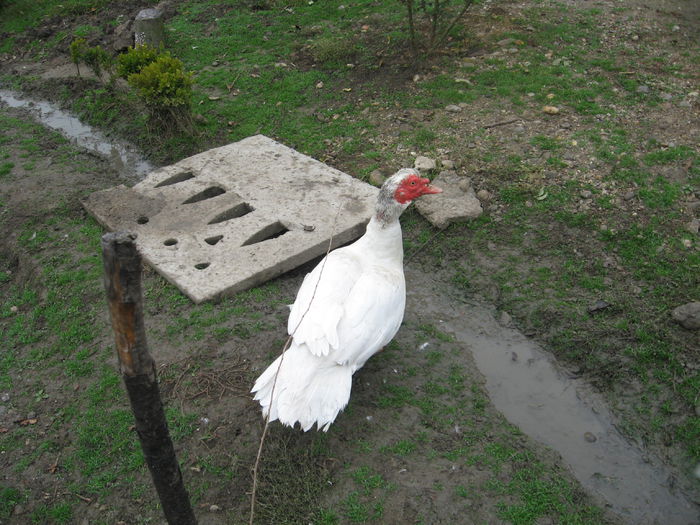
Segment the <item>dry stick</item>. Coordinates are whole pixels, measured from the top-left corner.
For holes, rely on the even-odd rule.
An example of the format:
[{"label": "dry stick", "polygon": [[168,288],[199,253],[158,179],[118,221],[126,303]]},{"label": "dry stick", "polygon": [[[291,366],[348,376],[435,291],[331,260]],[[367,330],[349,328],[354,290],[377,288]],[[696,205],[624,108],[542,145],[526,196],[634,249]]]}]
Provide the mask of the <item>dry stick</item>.
[{"label": "dry stick", "polygon": [[120,367],[131,405],[141,446],[167,521],[171,525],[193,525],[197,524],[182,477],[168,429],[157,381],[155,364],[148,350],[143,319],[143,305],[141,283],[141,259],[134,244],[135,236],[126,232],[107,233],[102,238],[103,261],[105,270],[104,283],[108,299]]},{"label": "dry stick", "polygon": [[269,426],[269,419],[279,372],[283,363],[285,353],[292,341],[295,333],[303,321],[310,308],[321,280],[327,259],[332,247],[337,219],[343,206],[340,206],[333,222],[327,250],[321,265],[321,269],[319,273],[319,277],[315,285],[313,293],[306,309],[286,341],[281,353],[280,360],[273,381],[270,397],[270,404],[265,418],[265,422],[253,470],[253,485],[251,493],[251,504],[249,525],[253,525],[254,518],[259,465],[265,440]]},{"label": "dry stick", "polygon": [[511,119],[497,122],[492,124],[488,124],[483,126],[484,129],[488,129],[500,126],[511,124],[519,121],[521,119],[517,118],[513,118],[515,119]]}]

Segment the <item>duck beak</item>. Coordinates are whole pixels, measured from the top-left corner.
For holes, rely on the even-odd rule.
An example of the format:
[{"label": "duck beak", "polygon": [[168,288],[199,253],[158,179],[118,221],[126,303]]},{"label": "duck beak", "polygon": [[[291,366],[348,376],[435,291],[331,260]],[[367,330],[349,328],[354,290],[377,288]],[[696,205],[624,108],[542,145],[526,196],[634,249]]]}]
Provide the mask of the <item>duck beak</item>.
[{"label": "duck beak", "polygon": [[422,190],[422,194],[436,194],[441,193],[444,191],[440,188],[435,186],[430,185],[426,185]]}]

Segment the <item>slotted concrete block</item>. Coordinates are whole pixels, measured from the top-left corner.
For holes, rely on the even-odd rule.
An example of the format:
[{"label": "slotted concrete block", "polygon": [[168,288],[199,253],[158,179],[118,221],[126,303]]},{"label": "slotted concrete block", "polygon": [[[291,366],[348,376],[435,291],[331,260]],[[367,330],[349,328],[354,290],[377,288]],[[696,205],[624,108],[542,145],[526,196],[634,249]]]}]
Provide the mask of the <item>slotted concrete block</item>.
[{"label": "slotted concrete block", "polygon": [[196,303],[217,298],[258,285],[325,253],[331,236],[333,247],[350,242],[362,234],[374,208],[378,189],[261,135],[257,135],[229,145],[207,151],[155,171],[131,189],[123,185],[91,194],[82,204],[105,228],[113,231],[128,230],[137,234],[137,244],[144,259]]}]

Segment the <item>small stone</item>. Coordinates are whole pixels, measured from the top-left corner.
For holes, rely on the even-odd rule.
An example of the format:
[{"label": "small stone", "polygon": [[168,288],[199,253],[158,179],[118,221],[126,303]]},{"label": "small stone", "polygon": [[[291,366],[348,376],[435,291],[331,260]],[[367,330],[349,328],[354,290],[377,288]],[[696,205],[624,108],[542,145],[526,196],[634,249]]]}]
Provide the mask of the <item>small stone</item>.
[{"label": "small stone", "polygon": [[585,432],[584,434],[584,438],[587,442],[592,443],[597,441],[597,438],[593,433],[589,432]]},{"label": "small stone", "polygon": [[25,513],[25,509],[24,508],[21,504],[17,504],[16,506],[15,504],[13,511],[13,515],[21,515]]},{"label": "small stone", "polygon": [[0,401],[2,401],[4,403],[8,402],[10,399],[10,394],[6,392],[2,392],[4,393],[0,394]]},{"label": "small stone", "polygon": [[[696,234],[700,233],[700,219],[696,218],[695,218],[688,222],[685,226],[686,230],[691,233]],[[12,308],[17,308],[13,306]]]},{"label": "small stone", "polygon": [[481,189],[476,194],[480,201],[484,202],[488,202],[492,200],[493,196],[489,191],[485,189]]},{"label": "small stone", "polygon": [[458,105],[457,105],[452,104],[445,107],[445,110],[449,112],[458,113],[462,111],[462,108]]},{"label": "small stone", "polygon": [[691,102],[687,100],[684,100],[679,103],[680,108],[681,107],[685,107],[687,108],[692,107],[692,106]]},{"label": "small stone", "polygon": [[686,238],[682,240],[682,243],[685,248],[688,249],[692,248],[693,244],[693,242],[689,239]]},{"label": "small stone", "polygon": [[217,512],[221,510],[219,506],[215,504],[214,504],[210,506],[209,509],[210,512]]},{"label": "small stone", "polygon": [[211,65],[213,66],[211,67],[217,67],[221,64],[220,63],[218,60],[214,60]]},{"label": "small stone", "polygon": [[473,189],[468,182],[465,189],[464,182],[469,180],[458,176],[453,171],[442,171],[434,181],[435,185],[443,189],[442,193],[431,198],[431,196],[416,201],[416,208],[427,220],[437,228],[444,229],[451,223],[479,217],[483,212],[483,208]]},{"label": "small stone", "polygon": [[644,94],[646,94],[650,92],[650,90],[649,86],[643,85],[641,85],[637,87],[636,92]]},{"label": "small stone", "polygon": [[659,96],[662,100],[669,101],[673,98],[673,95],[672,95],[668,93],[660,93]]},{"label": "small stone", "polygon": [[14,305],[10,307],[10,312],[13,313],[17,313],[19,310],[19,308],[15,305]]},{"label": "small stone", "polygon": [[636,195],[636,192],[631,190],[630,190],[623,195],[623,199],[626,201],[628,201],[634,199]]},{"label": "small stone", "polygon": [[560,110],[555,106],[551,106],[547,105],[542,108],[543,112],[547,114],[554,115],[559,114]]},{"label": "small stone", "polygon": [[320,81],[314,86],[318,89],[322,89],[324,87],[324,83],[321,81]]},{"label": "small stone", "polygon": [[592,192],[589,190],[582,190],[580,193],[581,198],[586,199],[590,199],[592,196]]},{"label": "small stone", "polygon": [[445,159],[444,158],[441,162],[442,169],[443,168],[447,170],[453,170],[455,167],[455,162],[451,160]]},{"label": "small stone", "polygon": [[501,326],[503,326],[508,327],[512,325],[512,317],[505,311],[501,311],[498,321]]},{"label": "small stone", "polygon": [[509,46],[515,43],[515,39],[513,38],[507,38],[497,42],[497,45],[504,47]]},{"label": "small stone", "polygon": [[436,161],[428,157],[422,156],[417,156],[414,163],[414,168],[421,172],[426,171],[430,171],[435,170],[436,166]]},{"label": "small stone", "polygon": [[386,176],[380,170],[376,169],[370,173],[369,177],[369,181],[373,186],[381,187],[386,180]]},{"label": "small stone", "polygon": [[700,329],[700,302],[691,302],[675,308],[672,312],[672,319],[688,330],[696,330]]},{"label": "small stone", "polygon": [[612,305],[611,304],[603,300],[597,300],[596,302],[591,305],[587,308],[587,311],[592,314],[608,308]]}]

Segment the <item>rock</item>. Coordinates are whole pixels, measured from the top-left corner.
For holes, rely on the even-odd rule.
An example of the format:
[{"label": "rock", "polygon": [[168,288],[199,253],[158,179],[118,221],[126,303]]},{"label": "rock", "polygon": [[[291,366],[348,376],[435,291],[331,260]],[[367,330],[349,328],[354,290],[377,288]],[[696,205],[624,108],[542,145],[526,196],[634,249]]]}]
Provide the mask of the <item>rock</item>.
[{"label": "rock", "polygon": [[[501,311],[500,315],[499,316],[498,321],[500,325],[506,327],[510,327],[512,324],[512,317],[505,311]],[[516,356],[516,361],[517,359],[517,354]]]},{"label": "rock", "polygon": [[0,401],[4,402],[8,402],[10,399],[10,394],[6,392],[2,392],[4,393],[0,394]]},{"label": "rock", "polygon": [[445,110],[449,112],[458,113],[462,111],[462,109],[461,107],[457,105],[452,104],[445,107]]},{"label": "rock", "polygon": [[662,100],[669,101],[673,98],[673,95],[672,95],[668,93],[660,93],[659,96]]},{"label": "rock", "polygon": [[[700,230],[700,219],[695,218],[688,222],[685,226],[686,230],[694,234],[698,234]],[[15,308],[17,307],[12,307]]]},{"label": "rock", "polygon": [[680,325],[689,330],[696,330],[700,329],[700,302],[691,302],[675,308],[672,312],[672,319],[680,324]]},{"label": "rock", "polygon": [[650,90],[649,86],[643,85],[641,85],[637,87],[636,92],[639,93],[646,94],[650,92]]},{"label": "rock", "polygon": [[151,8],[141,10],[137,15],[134,22],[134,39],[135,45],[147,45],[157,48],[165,44],[165,32],[163,20],[163,13],[160,9]]},{"label": "rock", "polygon": [[114,52],[123,52],[129,47],[134,45],[134,38],[131,29],[131,21],[127,20],[115,28],[114,33],[114,39],[112,45]]},{"label": "rock", "polygon": [[214,504],[210,506],[209,509],[210,512],[217,512],[221,510],[219,506],[215,504]]},{"label": "rock", "polygon": [[416,201],[416,207],[423,216],[437,228],[443,229],[452,223],[478,217],[484,212],[480,202],[475,193],[473,188],[466,178],[461,178],[453,172],[443,170],[434,181],[435,185],[443,189],[443,193],[431,198],[420,199]]},{"label": "rock", "polygon": [[485,202],[489,202],[492,200],[493,196],[488,190],[482,189],[481,189],[476,194],[480,201]]},{"label": "rock", "polygon": [[373,186],[381,187],[386,180],[387,177],[378,169],[375,169],[377,170],[372,171],[369,176],[369,180],[370,184],[375,185]]},{"label": "rock", "polygon": [[589,190],[582,190],[580,193],[581,198],[586,199],[590,199],[592,196],[592,192]]},{"label": "rock", "polygon": [[414,163],[414,168],[421,172],[434,170],[436,167],[436,161],[430,158],[423,156],[417,156]]},{"label": "rock", "polygon": [[21,504],[17,504],[16,506],[15,504],[13,511],[13,515],[21,515],[25,513],[25,509]]},{"label": "rock", "polygon": [[684,100],[679,103],[680,108],[681,107],[689,108],[693,106],[692,105],[691,102],[687,100]]},{"label": "rock", "polygon": [[441,160],[441,167],[447,170],[453,170],[455,167],[455,162],[451,160],[446,159],[442,159],[444,160]]},{"label": "rock", "polygon": [[588,307],[587,310],[590,314],[595,313],[610,307],[612,305],[611,304],[603,300],[597,300],[597,301]]},{"label": "rock", "polygon": [[15,305],[14,305],[10,307],[10,312],[13,313],[17,313],[19,310],[19,308]]},{"label": "rock", "polygon": [[592,443],[597,441],[597,438],[593,433],[589,432],[585,432],[584,434],[584,438],[587,442]]},{"label": "rock", "polygon": [[554,115],[559,114],[560,110],[555,106],[551,106],[547,105],[542,108],[543,112],[547,114]]}]

